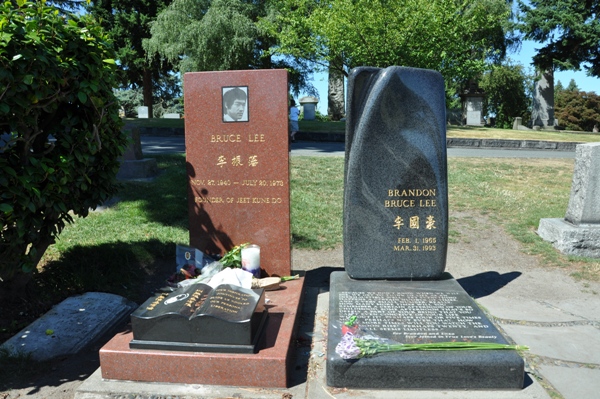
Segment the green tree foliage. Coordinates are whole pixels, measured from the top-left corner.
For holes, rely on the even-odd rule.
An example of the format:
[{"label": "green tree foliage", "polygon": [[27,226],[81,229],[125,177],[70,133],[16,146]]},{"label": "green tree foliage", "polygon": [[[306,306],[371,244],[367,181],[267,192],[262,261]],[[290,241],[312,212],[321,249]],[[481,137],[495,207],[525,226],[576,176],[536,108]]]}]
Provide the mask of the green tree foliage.
[{"label": "green tree foliage", "polygon": [[47,6],[42,2],[33,3],[19,0],[16,8],[8,2],[0,5],[0,279],[8,287],[8,279],[33,271],[48,246],[52,244],[66,224],[73,221],[72,215],[86,216],[89,210],[111,197],[117,190],[116,174],[119,168],[118,158],[123,152],[126,140],[120,129],[121,121],[118,115],[118,104],[113,94],[115,64],[113,52],[101,27],[88,17],[62,17],[56,8]]},{"label": "green tree foliage", "polygon": [[526,2],[519,0],[520,17],[520,29],[524,34],[525,39],[536,41],[543,44],[534,58],[534,64],[542,69],[556,67],[560,70],[579,70],[582,64],[590,75],[600,77],[600,0],[530,0]]},{"label": "green tree foliage", "polygon": [[569,130],[593,132],[594,125],[600,126],[600,96],[593,92],[588,92],[580,91],[574,83],[574,88],[570,89],[568,88],[558,91],[555,90],[555,116],[559,121],[560,126]]},{"label": "green tree foliage", "polygon": [[[183,114],[183,99],[181,96],[181,85],[171,82],[164,83],[162,79],[154,83],[154,89],[155,97],[159,100],[153,104],[153,113],[155,118],[160,118],[166,113],[176,113]],[[123,89],[115,90],[115,94],[118,99],[121,106],[125,113],[125,117],[137,117],[137,108],[143,105],[143,92],[141,88],[135,88],[133,89]],[[165,78],[178,82],[179,80],[175,75],[171,75]]]},{"label": "green tree foliage", "polygon": [[157,82],[167,76],[172,69],[172,65],[167,62],[162,62],[156,57],[148,57],[143,45],[143,40],[150,37],[150,26],[161,10],[171,3],[171,0],[92,0],[92,4],[87,10],[101,22],[103,27],[108,31],[116,49],[119,68],[119,87],[127,89],[143,88],[144,105],[149,107],[149,117],[153,116],[153,105],[156,101],[154,89]]},{"label": "green tree foliage", "polygon": [[488,115],[495,114],[496,127],[511,128],[515,117],[523,117],[525,120],[529,118],[530,112],[529,108],[530,102],[528,90],[532,85],[532,77],[526,74],[522,65],[509,63],[505,63],[501,65],[495,65],[488,71],[484,74],[479,86],[485,91],[486,95],[484,102],[485,113]]},{"label": "green tree foliage", "polygon": [[488,60],[503,58],[506,48],[505,35],[511,10],[504,0],[323,0],[284,0],[276,2],[278,12],[273,18],[263,21],[264,26],[279,40],[276,52],[331,66],[346,74],[350,68],[365,65],[379,67],[399,65],[439,70],[449,82],[469,79],[483,72]]},{"label": "green tree foliage", "polygon": [[275,38],[261,27],[259,21],[271,18],[273,10],[272,3],[278,2],[246,0],[174,0],[170,6],[160,13],[151,29],[152,37],[143,44],[152,58],[156,53],[164,60],[175,65],[180,72],[221,70],[232,70],[286,68],[290,73],[290,81],[293,91],[298,92],[301,88],[308,92],[314,91],[306,78],[307,64],[292,58],[282,58],[272,59],[267,51],[275,45]]},{"label": "green tree foliage", "polygon": [[566,89],[566,90],[575,91],[579,91],[579,88],[576,83],[574,79],[571,79]]}]

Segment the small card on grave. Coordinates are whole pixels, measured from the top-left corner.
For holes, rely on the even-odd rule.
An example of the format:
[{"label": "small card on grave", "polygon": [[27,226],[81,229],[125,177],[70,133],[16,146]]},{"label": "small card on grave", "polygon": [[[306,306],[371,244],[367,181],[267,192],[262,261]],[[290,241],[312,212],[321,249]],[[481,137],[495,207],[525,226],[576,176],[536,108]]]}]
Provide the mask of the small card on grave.
[{"label": "small card on grave", "polygon": [[261,247],[261,267],[263,275],[286,276],[291,272],[288,122],[288,93],[287,70],[259,70],[186,73],[184,77],[187,168],[189,183],[189,199],[190,245],[210,255],[222,255],[237,245],[249,242]]},{"label": "small card on grave", "polygon": [[250,353],[255,352],[267,315],[265,306],[264,289],[252,290],[229,284],[220,285],[213,289],[208,285],[200,283],[180,288],[170,293],[162,293],[150,298],[131,315],[133,338],[129,347],[140,349],[156,349],[215,352]]}]

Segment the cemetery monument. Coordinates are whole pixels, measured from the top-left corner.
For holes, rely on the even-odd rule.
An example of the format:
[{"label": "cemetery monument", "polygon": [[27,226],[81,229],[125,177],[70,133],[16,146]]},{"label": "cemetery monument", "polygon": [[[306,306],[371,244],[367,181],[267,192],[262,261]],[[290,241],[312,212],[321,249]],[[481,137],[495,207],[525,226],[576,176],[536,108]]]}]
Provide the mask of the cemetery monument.
[{"label": "cemetery monument", "polygon": [[600,202],[597,198],[600,198],[600,143],[589,143],[576,145],[576,157],[570,197],[565,218],[545,218],[540,220],[538,231],[539,236],[552,243],[554,247],[564,254],[569,255],[600,258]]},{"label": "cemetery monument", "polygon": [[[265,277],[282,277],[291,275],[288,125],[288,83],[286,70],[259,70],[189,73],[184,75],[186,156],[187,163],[190,245],[208,255],[220,256],[240,244],[248,243],[260,246],[260,269],[255,274]],[[146,301],[132,316],[132,331],[117,335],[100,350],[101,376],[106,379],[157,382],[287,388],[292,361],[291,352],[303,289],[303,279],[286,282],[284,289],[266,292],[262,289],[254,290],[225,284],[214,287],[197,284],[168,293],[160,292]]]},{"label": "cemetery monument", "polygon": [[433,71],[401,67],[377,68],[363,67],[352,70],[348,79],[344,208],[344,271],[331,274],[326,372],[328,385],[335,387],[387,389],[518,389],[524,386],[524,362],[515,350],[405,351],[370,356],[359,347],[359,343],[386,351],[387,345],[450,342],[505,346],[508,342],[451,275],[445,272],[448,237],[448,197],[444,83],[440,74]]}]

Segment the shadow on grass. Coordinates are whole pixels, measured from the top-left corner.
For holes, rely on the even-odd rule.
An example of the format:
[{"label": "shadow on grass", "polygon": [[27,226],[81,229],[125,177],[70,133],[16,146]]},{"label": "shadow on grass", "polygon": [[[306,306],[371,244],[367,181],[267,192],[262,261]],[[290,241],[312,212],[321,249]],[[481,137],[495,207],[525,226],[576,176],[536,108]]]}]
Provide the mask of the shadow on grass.
[{"label": "shadow on grass", "polygon": [[188,185],[186,172],[185,155],[179,154],[169,154],[155,157],[161,173],[154,181],[148,182],[131,181],[123,183],[123,187],[119,194],[120,202],[124,204],[134,201],[142,201],[142,210],[149,221],[154,221],[163,225],[188,229],[189,225],[188,210]]},{"label": "shadow on grass", "polygon": [[[175,271],[175,243],[162,243],[157,240],[131,242],[118,242],[93,246],[76,246],[61,254],[60,260],[48,262],[41,271],[35,274],[28,288],[29,293],[27,301],[16,298],[14,303],[4,303],[6,311],[14,311],[17,318],[21,312],[31,320],[23,320],[25,326],[37,319],[52,307],[68,297],[86,292],[105,292],[119,295],[140,304],[166,284],[165,280]],[[8,356],[0,351],[0,391],[28,390],[27,395],[35,394],[45,387],[58,387],[70,381],[83,381],[99,367],[98,350],[116,333],[126,327],[121,324],[97,341],[74,356],[56,359],[46,362],[36,362],[25,356],[18,357]],[[13,332],[9,336],[16,334],[18,330]]]},{"label": "shadow on grass", "polygon": [[322,249],[322,243],[318,240],[314,238],[310,237],[304,235],[296,234],[292,232],[291,243],[294,248],[303,248],[307,249],[318,250]]},{"label": "shadow on grass", "polygon": [[157,289],[148,286],[155,281],[165,281],[169,274],[175,272],[175,243],[165,243],[155,239],[146,241],[123,242],[119,241],[95,246],[76,246],[61,254],[61,258],[46,264],[41,272],[35,276],[36,292],[55,297],[59,295],[66,297],[87,292],[107,292],[123,296],[137,303],[146,299],[151,293],[147,289]]}]

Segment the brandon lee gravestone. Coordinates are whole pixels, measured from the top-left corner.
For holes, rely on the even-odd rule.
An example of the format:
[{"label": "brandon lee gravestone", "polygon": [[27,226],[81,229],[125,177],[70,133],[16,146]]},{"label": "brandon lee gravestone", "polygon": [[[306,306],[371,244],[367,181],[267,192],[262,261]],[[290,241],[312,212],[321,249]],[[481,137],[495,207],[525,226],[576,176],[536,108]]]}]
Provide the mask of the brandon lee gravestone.
[{"label": "brandon lee gravestone", "polygon": [[328,338],[327,381],[330,386],[360,388],[425,388],[434,389],[491,388],[498,389],[523,388],[524,363],[516,351],[484,350],[388,353],[346,361],[335,350],[342,337],[342,324],[352,316],[356,316],[358,325],[379,337],[401,343],[447,342],[452,341],[507,343],[505,339],[469,296],[445,270],[448,234],[447,165],[445,138],[445,105],[443,80],[437,72],[402,67],[366,68],[353,69],[348,79],[348,99],[344,207],[344,261],[346,272],[334,272],[331,277]]},{"label": "brandon lee gravestone", "polygon": [[[289,208],[288,96],[287,72],[282,70],[187,73],[184,77],[187,168],[189,184],[190,245],[209,254],[222,254],[236,245],[248,242],[260,246],[260,261],[263,275],[287,276],[291,274]],[[265,387],[287,387],[292,363],[291,350],[300,307],[304,279],[286,282],[284,289],[269,292],[268,317],[263,290],[247,290],[221,285],[211,291],[205,286],[199,285],[151,298],[132,315],[132,332],[117,335],[100,350],[100,360],[103,378],[108,379],[160,382]]]}]

